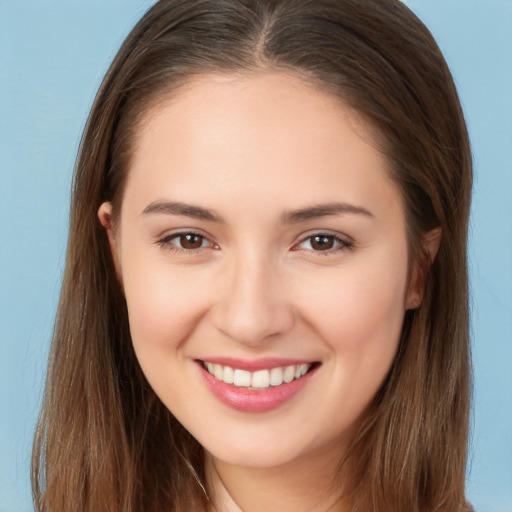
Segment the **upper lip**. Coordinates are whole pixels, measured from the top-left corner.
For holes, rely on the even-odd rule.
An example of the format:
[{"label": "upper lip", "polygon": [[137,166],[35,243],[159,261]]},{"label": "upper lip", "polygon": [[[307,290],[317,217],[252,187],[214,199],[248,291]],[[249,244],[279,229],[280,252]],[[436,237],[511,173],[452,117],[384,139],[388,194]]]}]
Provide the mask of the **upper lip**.
[{"label": "upper lip", "polygon": [[282,358],[270,357],[255,359],[244,359],[228,357],[206,357],[206,358],[198,360],[202,362],[208,362],[237,369],[253,372],[260,370],[269,369],[280,367],[285,367],[293,365],[311,364],[314,361],[294,358]]}]

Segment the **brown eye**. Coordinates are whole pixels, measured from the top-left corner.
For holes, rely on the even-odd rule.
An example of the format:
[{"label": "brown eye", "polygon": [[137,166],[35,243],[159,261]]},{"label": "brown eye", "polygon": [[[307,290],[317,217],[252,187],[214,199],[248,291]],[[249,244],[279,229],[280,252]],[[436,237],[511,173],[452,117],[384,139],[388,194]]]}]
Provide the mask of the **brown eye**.
[{"label": "brown eye", "polygon": [[310,238],[310,243],[313,250],[319,251],[323,251],[328,250],[333,248],[335,243],[335,237],[328,235],[316,235],[311,237]]},{"label": "brown eye", "polygon": [[200,235],[192,233],[186,233],[188,234],[183,234],[179,236],[179,244],[182,248],[187,249],[198,249],[202,247],[204,242],[204,237]]},{"label": "brown eye", "polygon": [[292,249],[297,250],[306,250],[316,254],[329,255],[352,249],[353,247],[353,242],[341,236],[337,236],[336,234],[322,233],[320,232],[306,237]]},{"label": "brown eye", "polygon": [[182,232],[171,234],[157,241],[158,245],[171,252],[174,252],[182,254],[190,254],[200,253],[200,250],[209,248],[212,249],[218,249],[218,245],[214,243],[207,237],[198,233],[187,231],[182,231]]}]

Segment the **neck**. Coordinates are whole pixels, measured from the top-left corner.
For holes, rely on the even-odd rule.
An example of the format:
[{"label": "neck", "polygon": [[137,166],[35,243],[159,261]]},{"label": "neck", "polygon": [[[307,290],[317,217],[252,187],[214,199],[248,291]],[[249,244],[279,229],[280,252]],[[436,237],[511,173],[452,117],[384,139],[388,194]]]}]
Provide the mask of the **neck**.
[{"label": "neck", "polygon": [[333,506],[337,505],[339,511],[339,502],[342,492],[340,482],[343,478],[339,470],[339,450],[334,450],[331,446],[329,450],[308,456],[307,460],[300,458],[280,466],[268,468],[235,466],[214,458],[210,453],[206,457],[206,471],[208,487],[213,499],[215,512],[259,512],[270,509],[282,512],[325,512],[333,510]]}]

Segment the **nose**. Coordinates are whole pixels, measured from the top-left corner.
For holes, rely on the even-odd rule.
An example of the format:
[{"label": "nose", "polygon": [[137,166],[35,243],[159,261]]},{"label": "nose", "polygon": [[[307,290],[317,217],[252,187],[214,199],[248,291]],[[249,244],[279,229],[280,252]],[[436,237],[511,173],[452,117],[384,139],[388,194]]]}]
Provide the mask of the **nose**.
[{"label": "nose", "polygon": [[278,336],[290,331],[294,322],[294,312],[291,303],[288,299],[286,291],[285,277],[279,268],[278,262],[272,262],[270,257],[253,253],[242,255],[219,275],[220,284],[218,288],[217,301],[213,311],[213,322],[218,330],[238,343],[247,346],[255,346],[264,345]]}]

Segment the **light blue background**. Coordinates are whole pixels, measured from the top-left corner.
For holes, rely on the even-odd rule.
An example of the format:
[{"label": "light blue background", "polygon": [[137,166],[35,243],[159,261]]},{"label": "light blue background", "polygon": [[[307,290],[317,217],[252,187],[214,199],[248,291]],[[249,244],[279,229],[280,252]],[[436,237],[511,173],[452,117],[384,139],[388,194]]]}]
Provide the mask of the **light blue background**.
[{"label": "light blue background", "polygon": [[[32,437],[40,402],[48,349],[64,263],[70,179],[81,130],[100,80],[125,35],[149,5],[149,0],[47,1],[0,0],[0,512],[27,512],[32,510],[29,480],[29,466]],[[474,426],[467,485],[468,495],[479,512],[512,512],[512,0],[409,0],[409,4],[431,29],[446,56],[458,86],[472,138],[475,164],[475,181],[469,254],[471,271],[475,381]]]}]

